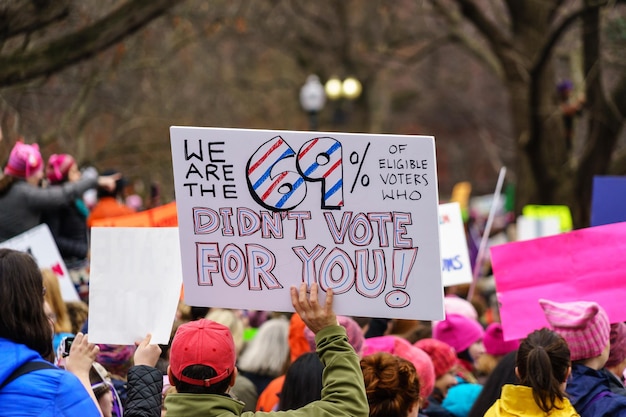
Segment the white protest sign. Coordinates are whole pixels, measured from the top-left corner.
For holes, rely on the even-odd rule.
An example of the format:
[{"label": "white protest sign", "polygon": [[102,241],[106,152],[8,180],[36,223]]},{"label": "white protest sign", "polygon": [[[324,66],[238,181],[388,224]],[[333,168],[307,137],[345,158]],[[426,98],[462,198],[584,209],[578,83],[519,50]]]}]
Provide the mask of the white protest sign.
[{"label": "white protest sign", "polygon": [[403,136],[186,127],[171,127],[171,141],[186,303],[190,305],[292,312],[289,287],[318,282],[322,291],[332,288],[335,294],[335,312],[346,315],[432,320],[443,318],[443,292],[439,249],[438,196],[434,138],[422,136]]},{"label": "white protest sign", "polygon": [[529,240],[544,237],[556,235],[561,233],[561,219],[557,216],[550,216],[538,218],[523,216],[518,216],[516,223],[517,241]]},{"label": "white protest sign", "polygon": [[439,207],[439,225],[441,248],[442,272],[443,285],[444,287],[472,282],[472,267],[470,262],[467,243],[466,236],[459,203],[453,203],[441,204]]},{"label": "white protest sign", "polygon": [[62,299],[67,302],[75,301],[79,301],[79,297],[61,256],[53,236],[47,224],[41,224],[19,235],[0,243],[0,247],[29,253],[34,257],[40,269],[51,269],[58,276]]},{"label": "white protest sign", "polygon": [[96,227],[91,229],[91,260],[90,283],[89,324],[89,341],[93,343],[128,345],[144,338],[148,332],[152,334],[151,343],[168,344],[182,285],[182,272],[177,228],[163,227],[139,227],[135,228],[109,227]]}]

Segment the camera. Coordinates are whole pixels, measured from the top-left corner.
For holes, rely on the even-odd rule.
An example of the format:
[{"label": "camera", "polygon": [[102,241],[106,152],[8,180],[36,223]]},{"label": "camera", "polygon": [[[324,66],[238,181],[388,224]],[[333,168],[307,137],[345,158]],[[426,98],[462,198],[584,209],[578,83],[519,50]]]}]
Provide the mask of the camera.
[{"label": "camera", "polygon": [[67,337],[63,339],[62,345],[63,347],[62,356],[65,357],[69,356],[70,351],[72,344],[74,340],[74,337]]}]

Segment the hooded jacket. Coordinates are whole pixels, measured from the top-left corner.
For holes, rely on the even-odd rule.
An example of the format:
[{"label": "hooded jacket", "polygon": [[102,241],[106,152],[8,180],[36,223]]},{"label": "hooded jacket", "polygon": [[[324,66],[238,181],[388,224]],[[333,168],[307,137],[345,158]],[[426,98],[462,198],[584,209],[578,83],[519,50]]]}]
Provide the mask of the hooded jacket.
[{"label": "hooded jacket", "polygon": [[[79,416],[83,417],[100,416],[99,410],[77,377],[71,373],[61,369],[43,369],[24,374],[13,380],[0,390],[0,414],[5,417],[16,416],[34,416],[41,417],[56,416]],[[35,351],[21,344],[0,337],[0,384],[4,382],[15,370],[27,362],[36,361],[43,361],[42,357]]]},{"label": "hooded jacket", "polygon": [[572,367],[572,373],[570,379],[567,384],[566,390],[571,402],[581,416],[582,417],[626,417],[626,397],[611,392],[610,387],[610,382],[606,374],[601,371],[596,370],[580,364],[574,364]]},{"label": "hooded jacket", "polygon": [[566,398],[561,402],[558,398],[554,408],[547,413],[542,410],[536,403],[533,397],[532,388],[520,385],[512,385],[508,384],[503,386],[501,396],[487,411],[484,416],[487,417],[540,417],[544,416],[555,417],[578,417],[578,414],[568,399]]}]

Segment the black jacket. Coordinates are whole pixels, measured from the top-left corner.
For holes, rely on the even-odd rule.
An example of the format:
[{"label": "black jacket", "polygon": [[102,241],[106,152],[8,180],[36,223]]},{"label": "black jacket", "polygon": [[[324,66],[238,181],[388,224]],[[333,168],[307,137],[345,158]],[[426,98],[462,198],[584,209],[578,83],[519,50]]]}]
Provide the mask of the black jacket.
[{"label": "black jacket", "polygon": [[58,209],[44,212],[42,218],[43,222],[48,224],[56,243],[60,253],[69,269],[72,263],[77,261],[84,260],[87,256],[89,247],[86,217],[77,207],[75,202],[71,202]]},{"label": "black jacket", "polygon": [[158,369],[143,365],[131,367],[128,373],[128,391],[126,403],[124,410],[124,417],[161,417],[161,412],[163,381],[163,375]]}]

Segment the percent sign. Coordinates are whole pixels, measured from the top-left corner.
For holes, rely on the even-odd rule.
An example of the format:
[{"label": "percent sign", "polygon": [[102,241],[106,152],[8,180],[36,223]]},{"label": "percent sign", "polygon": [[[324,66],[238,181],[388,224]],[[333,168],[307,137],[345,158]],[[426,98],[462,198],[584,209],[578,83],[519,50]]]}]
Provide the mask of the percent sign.
[{"label": "percent sign", "polygon": [[362,156],[361,156],[355,151],[351,153],[349,159],[351,164],[354,165],[359,164],[356,176],[352,185],[350,193],[353,193],[356,183],[360,176],[360,180],[362,186],[366,187],[370,184],[370,180],[367,174],[360,175],[362,167],[371,142],[368,142]]}]

